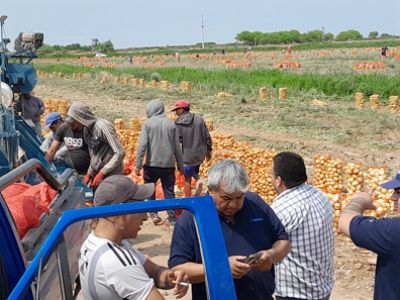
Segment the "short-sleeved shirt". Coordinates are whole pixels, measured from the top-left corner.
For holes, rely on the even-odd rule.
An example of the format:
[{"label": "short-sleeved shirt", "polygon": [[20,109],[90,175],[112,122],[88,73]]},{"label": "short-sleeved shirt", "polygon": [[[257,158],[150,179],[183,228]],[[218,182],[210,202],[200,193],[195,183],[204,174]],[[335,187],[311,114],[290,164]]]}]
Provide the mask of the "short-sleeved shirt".
[{"label": "short-sleeved shirt", "polygon": [[[241,210],[236,214],[234,224],[219,214],[219,218],[228,256],[239,255],[247,256],[262,250],[270,249],[275,242],[279,240],[288,240],[288,236],[282,224],[271,208],[267,205],[263,199],[255,193],[247,192],[245,196],[244,204]],[[188,262],[202,263],[200,247],[192,214],[186,210],[178,220],[173,233],[169,263],[169,268]],[[234,282],[236,291],[237,299],[271,299],[275,288],[274,277],[274,269],[267,272],[250,271],[240,279],[235,279]],[[207,299],[205,283],[192,284],[192,294],[193,300]]]},{"label": "short-sleeved shirt", "polygon": [[400,218],[388,218],[378,219],[371,217],[357,216],[352,219],[350,226],[350,236],[354,243],[358,246],[375,252],[378,256],[376,268],[374,300],[400,299],[400,224]]},{"label": "short-sleeved shirt", "polygon": [[280,262],[276,264],[276,296],[285,297],[303,299],[322,299],[330,295],[334,283],[333,279],[334,269],[334,240],[333,217],[333,208],[326,196],[319,190],[311,185],[305,184],[285,190],[275,198],[271,207],[280,219],[288,234],[291,246],[291,250],[287,256]]},{"label": "short-sleeved shirt", "polygon": [[61,143],[64,143],[68,150],[72,161],[73,167],[81,174],[86,174],[90,164],[90,157],[89,153],[88,146],[83,137],[83,130],[72,130],[67,121],[59,126],[53,138]]},{"label": "short-sleeved shirt", "polygon": [[105,299],[109,300],[126,299],[139,300],[146,299],[154,286],[154,281],[148,275],[143,267],[146,261],[146,257],[140,252],[132,247],[127,240],[123,240],[122,244],[116,244],[107,239],[98,237],[92,232],[85,241],[81,248],[79,267],[80,278],[84,299]]}]

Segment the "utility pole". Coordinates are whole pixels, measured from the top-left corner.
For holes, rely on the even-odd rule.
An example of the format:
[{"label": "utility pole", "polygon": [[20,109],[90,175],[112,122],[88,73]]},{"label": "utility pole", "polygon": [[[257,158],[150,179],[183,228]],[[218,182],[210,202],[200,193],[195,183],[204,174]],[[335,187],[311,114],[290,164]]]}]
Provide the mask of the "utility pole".
[{"label": "utility pole", "polygon": [[322,28],[321,42],[325,42],[325,28],[323,25]]},{"label": "utility pole", "polygon": [[205,49],[204,38],[204,26],[203,15],[201,15],[201,22],[202,38],[202,49]]}]

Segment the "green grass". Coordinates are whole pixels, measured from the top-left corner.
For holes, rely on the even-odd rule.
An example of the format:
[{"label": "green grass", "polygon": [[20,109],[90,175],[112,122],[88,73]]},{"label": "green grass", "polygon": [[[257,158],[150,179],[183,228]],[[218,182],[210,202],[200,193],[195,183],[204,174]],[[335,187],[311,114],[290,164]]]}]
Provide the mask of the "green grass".
[{"label": "green grass", "polygon": [[35,65],[37,69],[47,72],[61,72],[67,75],[75,73],[87,73],[94,77],[98,77],[100,72],[106,72],[116,76],[132,76],[146,80],[150,80],[152,73],[156,72],[161,75],[162,80],[167,80],[173,83],[178,83],[183,80],[191,81],[195,88],[203,90],[208,94],[222,91],[226,91],[231,93],[244,95],[253,94],[262,86],[272,88],[272,95],[276,94],[276,90],[280,87],[287,87],[290,93],[294,91],[301,92],[313,91],[315,93],[333,96],[348,97],[357,92],[362,92],[367,96],[374,94],[379,94],[383,100],[392,95],[400,95],[400,77],[395,77],[378,74],[359,74],[355,75],[347,74],[328,75],[308,74],[296,74],[288,72],[273,70],[206,70],[181,67],[157,68],[148,69],[146,68],[125,68],[109,69],[100,67],[94,68],[86,68],[82,66],[69,65],[65,64],[49,64],[39,63]]}]

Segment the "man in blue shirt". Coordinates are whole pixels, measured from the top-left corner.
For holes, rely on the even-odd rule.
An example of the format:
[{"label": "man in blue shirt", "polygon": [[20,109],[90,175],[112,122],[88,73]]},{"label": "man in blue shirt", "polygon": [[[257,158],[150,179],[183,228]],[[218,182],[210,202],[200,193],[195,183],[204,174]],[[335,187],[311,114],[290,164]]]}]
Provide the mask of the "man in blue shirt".
[{"label": "man in blue shirt", "polygon": [[[373,217],[364,217],[362,215],[365,210],[375,208],[372,202],[372,197],[370,193],[362,192],[354,194],[350,203],[344,208],[339,221],[339,228],[346,236],[350,237],[357,246],[368,249],[378,254],[376,268],[374,298],[376,300],[400,299],[400,278],[399,274],[400,266],[400,217],[378,219]],[[394,191],[391,198],[394,202],[395,210],[396,215],[400,213],[398,202],[400,198],[400,173],[399,171],[394,179],[381,185],[384,189],[393,189]]]},{"label": "man in blue shirt", "polygon": [[[275,289],[273,264],[283,259],[290,250],[288,236],[283,226],[273,211],[260,196],[254,193],[248,192],[249,180],[245,169],[238,162],[231,160],[223,160],[208,169],[208,187],[209,193],[213,198],[219,217],[237,295],[237,299],[273,299],[272,295]],[[184,270],[189,276],[192,286],[192,300],[207,299],[204,269],[202,263],[200,248],[192,213],[185,211],[178,220],[173,233],[169,263],[169,268]],[[246,262],[246,256],[259,252],[260,257],[252,262]]]}]

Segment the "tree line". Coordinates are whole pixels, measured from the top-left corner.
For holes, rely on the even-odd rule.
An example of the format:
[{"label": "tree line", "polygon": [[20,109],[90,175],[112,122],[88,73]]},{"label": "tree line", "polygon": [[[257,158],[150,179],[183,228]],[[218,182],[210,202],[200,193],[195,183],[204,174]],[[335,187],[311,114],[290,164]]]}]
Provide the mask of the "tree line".
[{"label": "tree line", "polygon": [[301,33],[297,30],[270,32],[248,31],[243,31],[237,34],[235,38],[237,41],[247,45],[283,44],[323,42],[336,41],[351,41],[367,39],[377,39],[398,38],[398,36],[391,35],[387,33],[383,33],[379,35],[379,31],[373,31],[369,33],[368,37],[364,38],[362,34],[358,31],[352,29],[340,32],[335,36],[331,32],[326,33],[321,30],[314,30],[303,33]]},{"label": "tree line", "polygon": [[65,52],[73,50],[76,51],[85,51],[83,52],[92,51],[97,51],[108,54],[114,52],[114,48],[113,43],[109,40],[102,42],[101,42],[97,39],[93,39],[92,41],[92,45],[82,45],[78,43],[74,43],[66,45],[50,45],[46,44],[40,48],[40,53],[43,54],[47,54],[57,52]]}]

